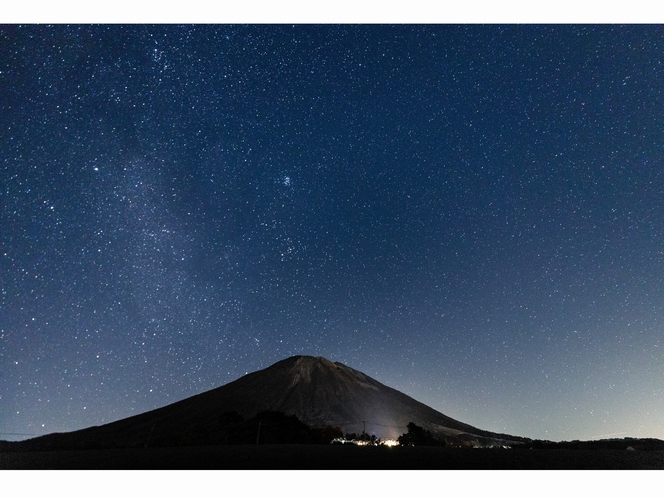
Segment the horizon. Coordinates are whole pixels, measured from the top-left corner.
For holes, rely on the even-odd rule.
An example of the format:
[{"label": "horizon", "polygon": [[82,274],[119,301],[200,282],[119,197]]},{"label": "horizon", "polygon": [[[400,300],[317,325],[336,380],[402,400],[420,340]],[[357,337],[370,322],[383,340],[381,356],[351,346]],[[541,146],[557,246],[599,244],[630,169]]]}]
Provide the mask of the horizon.
[{"label": "horizon", "polygon": [[0,437],[67,432],[132,416],[205,392],[294,355],[321,356],[357,370],[460,422],[488,431],[551,441],[594,440],[606,435],[664,439],[664,284],[664,172],[661,135],[664,118],[654,105],[663,99],[662,29],[654,25],[221,25],[3,25],[0,29],[5,48],[0,66],[3,167],[0,247]]}]

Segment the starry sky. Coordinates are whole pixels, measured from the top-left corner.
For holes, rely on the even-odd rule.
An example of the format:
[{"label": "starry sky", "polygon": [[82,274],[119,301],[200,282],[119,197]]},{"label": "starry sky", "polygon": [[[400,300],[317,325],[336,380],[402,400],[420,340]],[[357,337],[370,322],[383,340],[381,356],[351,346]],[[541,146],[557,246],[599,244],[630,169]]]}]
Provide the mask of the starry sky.
[{"label": "starry sky", "polygon": [[549,440],[590,439],[604,437],[664,437],[664,30],[652,25],[3,25],[0,29],[0,439],[9,440],[103,424],[162,406],[219,386],[292,355],[316,355],[344,363],[456,419],[486,430]]}]

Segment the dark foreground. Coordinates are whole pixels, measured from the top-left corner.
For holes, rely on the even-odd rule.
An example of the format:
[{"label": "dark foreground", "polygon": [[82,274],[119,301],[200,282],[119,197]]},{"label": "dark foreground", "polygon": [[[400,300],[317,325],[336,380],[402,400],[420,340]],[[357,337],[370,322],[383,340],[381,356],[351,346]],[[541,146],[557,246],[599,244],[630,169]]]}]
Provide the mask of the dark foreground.
[{"label": "dark foreground", "polygon": [[159,448],[18,452],[0,453],[0,469],[66,470],[447,470],[641,470],[645,469],[664,470],[664,451],[533,449],[466,449],[431,447],[366,447],[326,445],[238,445]]}]

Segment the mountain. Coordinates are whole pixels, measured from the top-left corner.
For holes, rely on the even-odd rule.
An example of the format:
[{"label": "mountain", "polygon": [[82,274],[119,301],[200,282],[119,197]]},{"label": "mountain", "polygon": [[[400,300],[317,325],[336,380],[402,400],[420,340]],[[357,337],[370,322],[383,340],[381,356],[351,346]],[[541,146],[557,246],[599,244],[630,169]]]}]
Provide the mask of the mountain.
[{"label": "mountain", "polygon": [[256,416],[259,412],[274,411],[295,416],[310,427],[338,426],[344,433],[365,431],[383,439],[396,438],[407,431],[407,423],[412,422],[438,436],[516,441],[523,441],[523,438],[491,433],[453,419],[394,389],[384,385],[361,372],[338,362],[334,363],[322,357],[296,356],[280,361],[265,369],[251,373],[220,387],[155,410],[107,424],[68,433],[52,434],[22,442],[35,448],[98,447],[126,447],[202,441],[207,437],[211,442],[219,438],[220,427]]}]

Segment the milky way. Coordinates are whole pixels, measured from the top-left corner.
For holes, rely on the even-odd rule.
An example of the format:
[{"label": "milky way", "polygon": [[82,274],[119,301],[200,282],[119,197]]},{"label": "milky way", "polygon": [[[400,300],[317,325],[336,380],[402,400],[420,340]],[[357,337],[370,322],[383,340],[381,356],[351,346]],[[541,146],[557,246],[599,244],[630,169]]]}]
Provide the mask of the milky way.
[{"label": "milky way", "polygon": [[308,26],[304,25],[214,26],[0,26],[0,224],[0,440],[95,426],[155,408],[213,388],[295,354],[322,356],[357,369],[452,417],[486,430],[552,440],[631,436],[664,438],[664,93],[663,34],[659,26]]}]

